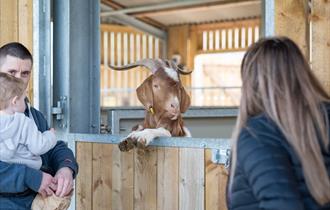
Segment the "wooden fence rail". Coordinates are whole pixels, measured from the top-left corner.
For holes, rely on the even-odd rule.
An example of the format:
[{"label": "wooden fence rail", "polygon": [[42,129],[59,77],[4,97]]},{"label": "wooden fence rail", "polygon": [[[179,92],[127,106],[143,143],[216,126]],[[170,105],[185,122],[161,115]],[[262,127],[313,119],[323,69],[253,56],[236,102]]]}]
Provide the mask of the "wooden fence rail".
[{"label": "wooden fence rail", "polygon": [[77,160],[80,166],[80,171],[76,181],[76,201],[75,205],[76,209],[92,210],[187,210],[226,210],[225,197],[225,190],[227,179],[227,170],[221,165],[212,163],[212,150],[207,147],[203,148],[168,147],[164,147],[152,146],[145,150],[137,149],[127,152],[121,152],[118,148],[117,144],[97,142],[85,142],[76,142],[75,149]]}]

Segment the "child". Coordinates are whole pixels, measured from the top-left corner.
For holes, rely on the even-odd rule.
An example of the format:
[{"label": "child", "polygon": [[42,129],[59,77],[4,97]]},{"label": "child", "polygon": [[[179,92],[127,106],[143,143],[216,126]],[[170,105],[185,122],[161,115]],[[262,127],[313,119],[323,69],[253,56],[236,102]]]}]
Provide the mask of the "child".
[{"label": "child", "polygon": [[45,153],[54,147],[57,141],[55,136],[54,129],[52,129],[43,133],[39,132],[33,120],[30,119],[24,115],[25,105],[25,91],[26,87],[22,81],[8,74],[0,72],[0,160],[6,162],[24,164],[31,168],[40,169],[42,162],[40,155]]},{"label": "child", "polygon": [[[4,162],[23,164],[38,170],[41,168],[42,162],[40,155],[44,154],[55,146],[57,142],[54,129],[41,133],[38,129],[33,120],[24,115],[25,105],[25,92],[26,86],[22,80],[5,73],[0,72],[0,160]],[[38,194],[33,202],[32,210],[43,209],[68,209],[70,202],[70,196],[63,198],[58,197],[54,194],[51,196],[43,198]]]}]

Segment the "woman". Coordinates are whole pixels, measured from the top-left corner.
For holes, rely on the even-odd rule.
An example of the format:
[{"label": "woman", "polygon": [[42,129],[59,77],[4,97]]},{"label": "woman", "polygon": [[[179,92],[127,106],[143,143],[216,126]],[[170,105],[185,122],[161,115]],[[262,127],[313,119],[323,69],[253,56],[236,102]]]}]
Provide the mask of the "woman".
[{"label": "woman", "polygon": [[255,210],[260,209],[296,210],[305,209],[330,209],[330,169],[329,134],[330,98],[315,77],[303,55],[295,43],[286,37],[275,37],[260,40],[249,48],[244,57],[241,67],[242,83],[242,94],[238,119],[233,138],[233,152],[229,188],[229,209]]}]

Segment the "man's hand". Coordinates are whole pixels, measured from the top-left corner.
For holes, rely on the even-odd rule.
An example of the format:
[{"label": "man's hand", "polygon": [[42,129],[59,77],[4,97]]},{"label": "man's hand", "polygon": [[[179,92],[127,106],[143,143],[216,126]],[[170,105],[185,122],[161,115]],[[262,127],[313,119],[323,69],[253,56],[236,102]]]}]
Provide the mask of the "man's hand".
[{"label": "man's hand", "polygon": [[63,197],[69,194],[71,191],[73,187],[73,173],[71,169],[67,167],[64,167],[57,171],[57,172],[54,178],[54,183],[57,184],[56,195],[60,197]]},{"label": "man's hand", "polygon": [[54,193],[50,188],[49,186],[51,185],[54,180],[53,180],[54,178],[49,174],[42,172],[42,179],[40,187],[38,191],[42,196],[43,197],[49,196],[53,194]]}]

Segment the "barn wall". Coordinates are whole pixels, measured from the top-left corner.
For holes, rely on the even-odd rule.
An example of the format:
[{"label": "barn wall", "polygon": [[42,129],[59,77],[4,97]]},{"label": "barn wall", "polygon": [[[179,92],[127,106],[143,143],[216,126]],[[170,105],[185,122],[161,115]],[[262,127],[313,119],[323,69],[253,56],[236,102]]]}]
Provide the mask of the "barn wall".
[{"label": "barn wall", "polygon": [[[19,42],[26,46],[31,53],[33,52],[33,0],[0,0],[0,46],[1,46],[9,42]],[[31,80],[29,87],[29,98],[32,99],[33,91],[33,81]]]}]

